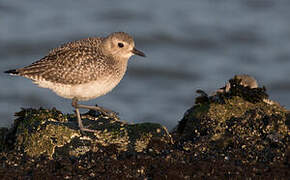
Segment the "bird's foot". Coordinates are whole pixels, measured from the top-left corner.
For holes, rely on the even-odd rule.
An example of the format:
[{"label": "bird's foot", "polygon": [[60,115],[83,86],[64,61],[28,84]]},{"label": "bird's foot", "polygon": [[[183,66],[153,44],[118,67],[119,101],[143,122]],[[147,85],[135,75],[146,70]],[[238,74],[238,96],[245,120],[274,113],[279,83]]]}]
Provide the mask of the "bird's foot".
[{"label": "bird's foot", "polygon": [[118,118],[119,114],[119,113],[113,111],[99,106],[97,104],[94,106],[98,108],[97,109],[96,111],[101,113],[106,116],[114,118]]},{"label": "bird's foot", "polygon": [[90,111],[89,110],[86,114],[96,117],[99,115],[102,115],[106,117],[117,119],[119,119],[118,115],[119,114],[115,112],[105,108],[98,106],[86,106],[84,107],[83,105],[79,105],[77,106],[85,109],[89,109]]},{"label": "bird's foot", "polygon": [[89,129],[84,127],[79,127],[81,131],[88,132],[100,132],[97,130]]}]

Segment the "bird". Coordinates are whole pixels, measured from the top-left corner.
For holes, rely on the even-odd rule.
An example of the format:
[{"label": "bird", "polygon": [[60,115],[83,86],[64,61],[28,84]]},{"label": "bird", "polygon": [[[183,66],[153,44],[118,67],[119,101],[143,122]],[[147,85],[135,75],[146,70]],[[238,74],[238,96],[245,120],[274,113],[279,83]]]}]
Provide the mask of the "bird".
[{"label": "bird", "polygon": [[136,49],[133,37],[124,32],[114,32],[104,37],[91,37],[63,44],[49,51],[48,54],[39,60],[27,66],[21,68],[8,70],[4,72],[12,75],[21,76],[30,79],[41,88],[48,88],[63,98],[72,99],[72,107],[75,108],[75,112],[80,130],[88,132],[97,132],[96,130],[87,128],[83,126],[79,110],[80,108],[98,111],[107,115],[111,115],[112,111],[98,106],[91,106],[80,104],[77,102],[90,100],[105,95],[118,85],[125,74],[129,58],[133,55],[138,55],[142,57],[147,57],[142,51]]}]

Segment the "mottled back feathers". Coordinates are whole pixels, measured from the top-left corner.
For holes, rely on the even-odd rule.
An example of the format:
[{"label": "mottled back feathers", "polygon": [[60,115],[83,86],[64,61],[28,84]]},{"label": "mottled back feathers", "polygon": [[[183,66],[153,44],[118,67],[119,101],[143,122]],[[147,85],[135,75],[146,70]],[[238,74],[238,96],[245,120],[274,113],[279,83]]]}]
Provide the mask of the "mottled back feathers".
[{"label": "mottled back feathers", "polygon": [[100,44],[103,39],[101,38],[90,38],[68,43],[61,46],[50,51],[48,55],[41,59],[26,67],[22,68],[16,70],[19,75],[32,79],[36,81],[40,80],[44,80],[57,83],[68,84],[79,84],[86,83],[104,76],[114,70],[116,70],[118,61],[114,61],[111,57],[103,55],[103,54],[99,47]]}]

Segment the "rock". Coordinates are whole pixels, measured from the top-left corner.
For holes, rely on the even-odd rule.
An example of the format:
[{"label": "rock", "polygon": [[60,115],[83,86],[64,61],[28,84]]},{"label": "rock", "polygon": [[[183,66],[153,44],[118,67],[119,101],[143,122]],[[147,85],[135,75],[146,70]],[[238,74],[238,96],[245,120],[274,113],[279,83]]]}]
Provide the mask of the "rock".
[{"label": "rock", "polygon": [[0,151],[3,151],[5,148],[5,135],[7,134],[8,130],[8,128],[2,128],[4,127],[0,128]]},{"label": "rock", "polygon": [[[99,131],[94,133],[88,132],[81,132],[78,127],[74,115],[65,115],[55,109],[50,110],[44,109],[21,109],[23,110],[15,114],[19,117],[14,121],[14,125],[7,135],[6,144],[8,149],[12,149],[24,155],[34,158],[42,155],[50,157],[51,159],[57,156],[78,157],[87,153],[88,152],[96,152],[109,146],[114,146],[119,153],[123,152],[132,153],[147,151],[151,140],[157,140],[161,143],[170,143],[172,140],[166,128],[158,124],[151,123],[131,124],[123,122],[116,118],[111,118],[101,115],[97,115],[93,110],[81,116],[83,117],[84,125],[98,130]],[[159,149],[151,149],[151,151],[159,151]]]},{"label": "rock", "polygon": [[[245,86],[243,87],[258,88],[258,84],[257,80],[249,75],[243,74],[241,75],[235,75],[234,79],[238,80],[242,80],[240,81],[240,85]],[[228,84],[230,84],[229,82]]]},{"label": "rock", "polygon": [[[186,151],[194,151],[197,158],[203,159],[210,158],[224,158],[238,161],[247,164],[254,164],[258,162],[269,163],[273,163],[276,161],[286,161],[289,150],[289,120],[290,114],[288,110],[276,103],[268,103],[273,101],[268,99],[265,88],[253,87],[241,82],[240,76],[236,76],[229,81],[227,91],[219,91],[210,96],[198,91],[202,95],[196,99],[196,104],[191,108],[187,112],[183,118],[179,123],[176,129],[174,137],[177,137],[180,144]],[[252,78],[251,82],[256,82]]]},{"label": "rock", "polygon": [[239,75],[228,81],[227,85],[210,95],[201,90],[196,91],[201,95],[195,99],[195,104],[187,111],[182,119],[170,135],[162,125],[151,123],[131,124],[121,121],[116,117],[108,117],[92,111],[82,115],[84,125],[91,129],[96,129],[100,132],[93,133],[80,131],[76,122],[75,115],[64,114],[55,109],[23,109],[19,112],[12,128],[0,128],[0,179],[135,179],[238,179],[242,178],[249,179],[256,178],[289,179],[289,159],[290,155],[289,140],[290,112],[276,102],[269,99],[265,87],[259,88],[255,79],[247,75]]}]

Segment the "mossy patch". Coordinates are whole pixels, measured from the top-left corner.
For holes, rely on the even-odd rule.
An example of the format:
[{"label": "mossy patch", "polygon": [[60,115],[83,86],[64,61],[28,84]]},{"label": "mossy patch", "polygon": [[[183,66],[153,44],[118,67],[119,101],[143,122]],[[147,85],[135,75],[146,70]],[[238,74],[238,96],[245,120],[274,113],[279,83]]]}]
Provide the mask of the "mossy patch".
[{"label": "mossy patch", "polygon": [[19,134],[17,141],[18,144],[23,148],[24,148],[24,152],[28,155],[32,157],[37,157],[42,154],[51,157],[54,153],[56,147],[61,147],[68,143],[75,137],[80,136],[80,133],[77,131],[64,126],[56,125],[52,124],[48,124],[44,129],[41,129],[34,133],[30,134],[31,133],[23,134]]},{"label": "mossy patch", "polygon": [[55,109],[49,110],[44,109],[40,108],[39,110],[31,109],[24,109],[15,115],[20,116],[15,121],[12,132],[15,133],[15,137],[16,137],[14,146],[21,150],[29,156],[33,157],[37,157],[43,154],[52,157],[53,154],[56,147],[60,147],[69,142],[76,136],[80,136],[80,132],[78,130],[72,129],[65,125],[64,122],[67,122],[67,117],[60,112]]}]

